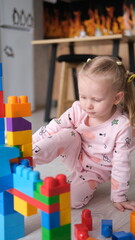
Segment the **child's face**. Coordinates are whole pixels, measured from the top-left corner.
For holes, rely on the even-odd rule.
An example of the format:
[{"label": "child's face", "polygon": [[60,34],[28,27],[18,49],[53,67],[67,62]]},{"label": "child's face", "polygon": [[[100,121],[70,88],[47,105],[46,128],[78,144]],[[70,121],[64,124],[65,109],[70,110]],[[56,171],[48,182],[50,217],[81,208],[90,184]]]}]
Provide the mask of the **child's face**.
[{"label": "child's face", "polygon": [[112,84],[102,80],[100,81],[99,77],[96,81],[95,77],[91,78],[91,79],[86,76],[83,76],[83,75],[79,77],[78,87],[79,89],[79,95],[80,103],[82,108],[90,117],[100,121],[101,122],[103,122],[110,118],[113,112],[113,106],[121,101],[123,94],[122,92],[117,93],[116,91],[112,90]]}]

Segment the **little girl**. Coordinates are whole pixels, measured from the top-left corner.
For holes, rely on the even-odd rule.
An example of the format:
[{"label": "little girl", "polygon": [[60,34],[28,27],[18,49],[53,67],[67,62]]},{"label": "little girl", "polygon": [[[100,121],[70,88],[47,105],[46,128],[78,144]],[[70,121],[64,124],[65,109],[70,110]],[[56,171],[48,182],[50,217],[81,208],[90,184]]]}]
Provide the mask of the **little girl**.
[{"label": "little girl", "polygon": [[135,149],[135,142],[133,142],[133,129],[135,125],[135,92],[133,82],[135,75],[126,71],[122,63],[116,58],[105,56],[100,56],[86,62],[78,75],[79,101],[75,101],[72,106],[58,119],[54,119],[45,127],[41,127],[33,136],[33,158],[35,164],[42,164],[50,162],[60,155],[63,161],[71,171],[69,179],[71,186],[71,204],[73,208],[80,208],[86,205],[92,199],[93,195],[99,184],[111,180],[111,200],[115,207],[121,211],[128,209],[135,210],[135,201],[128,201],[126,194],[129,188],[130,180],[130,153]]}]

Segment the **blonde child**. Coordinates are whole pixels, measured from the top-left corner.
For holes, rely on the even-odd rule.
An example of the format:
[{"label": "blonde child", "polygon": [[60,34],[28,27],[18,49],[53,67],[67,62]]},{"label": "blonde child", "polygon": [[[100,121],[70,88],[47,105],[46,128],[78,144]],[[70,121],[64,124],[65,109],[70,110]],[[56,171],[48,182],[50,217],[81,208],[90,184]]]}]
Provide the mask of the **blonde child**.
[{"label": "blonde child", "polygon": [[46,126],[40,128],[33,136],[33,158],[35,164],[42,164],[50,162],[60,155],[62,160],[72,172],[69,178],[71,185],[71,204],[73,208],[80,208],[86,205],[91,199],[99,184],[111,180],[111,200],[115,207],[121,211],[126,209],[135,210],[135,201],[129,201],[126,195],[129,189],[130,173],[130,153],[134,150],[135,144],[133,137],[133,129],[135,125],[135,94],[133,82],[135,75],[126,71],[122,63],[116,58],[105,56],[100,56],[86,62],[78,75],[78,79],[79,101],[75,101],[72,106],[58,119],[54,119]]}]

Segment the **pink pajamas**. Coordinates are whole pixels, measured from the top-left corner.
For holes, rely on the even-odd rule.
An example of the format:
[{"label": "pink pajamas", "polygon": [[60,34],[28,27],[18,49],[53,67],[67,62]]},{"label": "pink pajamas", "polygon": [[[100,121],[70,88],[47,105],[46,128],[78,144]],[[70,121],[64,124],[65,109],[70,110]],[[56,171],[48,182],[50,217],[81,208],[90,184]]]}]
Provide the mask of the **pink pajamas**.
[{"label": "pink pajamas", "polygon": [[128,118],[124,115],[119,108],[117,110],[111,118],[102,124],[94,127],[87,125],[87,115],[80,107],[79,101],[76,101],[71,108],[66,111],[59,119],[54,119],[45,127],[41,127],[33,136],[33,159],[35,164],[42,164],[50,162],[58,156],[60,155],[62,160],[70,170],[71,174],[69,180],[71,183],[71,203],[73,208],[80,208],[87,204],[92,197],[94,192],[100,183],[105,182],[111,179],[111,200],[118,202],[126,201],[126,193],[129,187],[130,173],[130,166],[129,153],[133,150],[132,129],[130,126]]}]

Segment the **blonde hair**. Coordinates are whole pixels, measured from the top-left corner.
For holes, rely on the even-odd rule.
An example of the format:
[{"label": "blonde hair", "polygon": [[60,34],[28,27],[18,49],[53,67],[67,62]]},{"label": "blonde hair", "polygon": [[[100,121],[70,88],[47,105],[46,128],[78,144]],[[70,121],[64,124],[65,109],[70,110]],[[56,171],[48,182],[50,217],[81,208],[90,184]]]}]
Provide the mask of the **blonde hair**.
[{"label": "blonde hair", "polygon": [[[101,77],[107,81],[111,81],[112,85],[112,89],[117,91],[118,92],[123,91],[124,93],[123,101],[121,103],[121,107],[122,105],[123,109],[127,114],[129,118],[131,125],[131,126],[135,127],[135,87],[133,81],[135,79],[130,77],[134,74],[126,70],[123,64],[119,59],[115,57],[103,56],[99,56],[92,59],[88,59],[86,63],[83,66],[79,74],[80,75],[85,74],[88,78],[92,75],[97,75]],[[132,81],[128,81],[128,79],[132,79]]]}]

